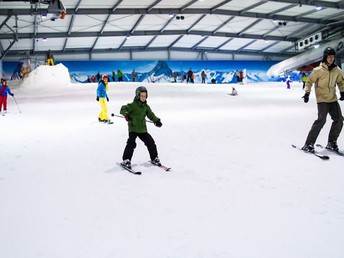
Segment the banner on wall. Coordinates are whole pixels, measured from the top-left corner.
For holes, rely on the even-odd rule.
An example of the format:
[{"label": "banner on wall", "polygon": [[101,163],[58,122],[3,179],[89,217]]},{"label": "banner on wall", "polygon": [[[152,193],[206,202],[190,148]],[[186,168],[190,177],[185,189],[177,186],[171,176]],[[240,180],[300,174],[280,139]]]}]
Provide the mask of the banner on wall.
[{"label": "banner on wall", "polygon": [[[272,79],[267,77],[267,70],[278,62],[272,61],[216,61],[212,60],[192,61],[173,61],[67,61],[59,62],[68,68],[71,78],[73,82],[82,83],[97,82],[103,74],[107,74],[110,81],[119,81],[121,76],[123,82],[128,82],[133,81],[134,77],[136,82],[157,82],[170,83],[177,82],[183,82],[187,78],[187,74],[190,69],[193,71],[195,83],[202,83],[201,74],[203,70],[206,76],[205,83],[237,83],[237,72],[244,72],[244,82],[262,82],[283,80],[283,78],[276,78]],[[22,64],[21,62],[4,62],[3,66],[5,76],[9,79],[16,79],[20,78],[20,71]]]}]

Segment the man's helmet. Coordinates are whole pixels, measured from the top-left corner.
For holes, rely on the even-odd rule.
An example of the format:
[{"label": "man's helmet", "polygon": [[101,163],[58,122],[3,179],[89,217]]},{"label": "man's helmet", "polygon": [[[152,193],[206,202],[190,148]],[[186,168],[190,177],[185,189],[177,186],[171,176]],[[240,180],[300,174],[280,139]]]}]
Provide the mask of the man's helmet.
[{"label": "man's helmet", "polygon": [[105,75],[102,75],[102,79],[108,79],[108,75],[107,74],[103,74]]},{"label": "man's helmet", "polygon": [[327,57],[330,55],[336,55],[336,54],[335,50],[331,47],[327,47],[327,49],[326,47],[323,53],[323,58],[322,62],[326,62],[327,61]]},{"label": "man's helmet", "polygon": [[142,92],[146,92],[147,94],[147,99],[148,97],[148,93],[147,89],[143,86],[141,86],[137,88],[135,92],[135,97],[138,99],[140,99],[140,93]]}]

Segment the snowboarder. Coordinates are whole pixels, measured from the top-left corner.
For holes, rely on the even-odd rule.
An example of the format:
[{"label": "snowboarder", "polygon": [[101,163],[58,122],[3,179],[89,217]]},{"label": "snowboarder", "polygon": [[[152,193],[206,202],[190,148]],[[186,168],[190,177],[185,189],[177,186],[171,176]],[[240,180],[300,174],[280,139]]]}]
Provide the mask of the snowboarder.
[{"label": "snowboarder", "polygon": [[153,113],[146,100],[148,96],[148,92],[146,88],[141,86],[136,89],[134,101],[130,103],[121,107],[120,112],[125,118],[128,123],[129,137],[127,141],[125,149],[122,157],[123,161],[121,165],[131,169],[131,161],[134,151],[136,147],[136,138],[139,137],[144,143],[147,147],[150,157],[152,163],[156,165],[161,166],[155,142],[151,135],[147,131],[147,129],[145,117],[147,116],[150,120],[154,122],[155,126],[160,127],[162,126],[161,120]]},{"label": "snowboarder", "polygon": [[[1,112],[3,116],[6,114],[7,110],[7,94],[12,95],[10,96],[14,97],[14,94],[12,93],[7,85],[6,79],[1,78],[0,98],[0,114]],[[4,110],[3,113],[2,112],[2,106]]]},{"label": "snowboarder", "polygon": [[305,144],[302,148],[302,150],[314,153],[314,144],[318,136],[326,121],[327,114],[330,114],[332,120],[333,120],[328,139],[327,149],[335,151],[338,151],[337,139],[339,136],[343,126],[343,117],[336,93],[336,83],[340,93],[340,100],[344,101],[344,78],[341,69],[334,63],[335,59],[335,50],[328,46],[323,53],[323,58],[321,64],[313,70],[306,83],[306,89],[303,97],[306,104],[309,100],[309,96],[313,82],[315,85],[315,92],[318,110],[318,118],[313,124],[306,140]]},{"label": "snowboarder", "polygon": [[109,102],[109,99],[107,94],[108,88],[108,75],[104,74],[98,84],[96,101],[99,101],[101,107],[101,111],[98,117],[98,121],[110,124],[114,123],[110,121],[108,114],[108,110],[107,105],[105,99]]}]

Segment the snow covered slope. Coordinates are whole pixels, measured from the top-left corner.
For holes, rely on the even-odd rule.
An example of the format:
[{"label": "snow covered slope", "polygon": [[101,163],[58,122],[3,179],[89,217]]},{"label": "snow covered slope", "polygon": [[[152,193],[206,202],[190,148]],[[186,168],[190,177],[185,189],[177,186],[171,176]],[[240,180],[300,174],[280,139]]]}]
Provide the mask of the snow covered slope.
[{"label": "snow covered slope", "polygon": [[[69,258],[119,257],[124,258],[229,258],[263,257],[268,258],[340,258],[344,252],[344,188],[343,157],[332,155],[328,162],[291,148],[291,144],[302,145],[317,114],[314,94],[307,105],[302,102],[302,84],[292,83],[292,89],[288,91],[283,83],[262,83],[236,86],[239,96],[230,96],[231,86],[222,85],[123,83],[110,83],[108,111],[118,114],[121,106],[132,101],[136,87],[143,84],[149,91],[148,103],[164,125],[160,129],[148,123],[149,131],[156,141],[161,161],[174,169],[167,173],[147,163],[149,157],[144,144],[137,139],[137,147],[132,161],[143,174],[138,176],[126,172],[114,164],[120,161],[128,135],[126,122],[120,118],[113,118],[114,125],[106,125],[96,122],[100,108],[96,98],[96,84],[70,84],[63,67],[42,67],[20,87],[13,90],[22,112],[21,114],[10,97],[7,116],[0,116],[0,258],[32,258],[36,257]],[[330,119],[317,140],[325,145],[330,124]],[[344,149],[343,133],[337,143]]]}]

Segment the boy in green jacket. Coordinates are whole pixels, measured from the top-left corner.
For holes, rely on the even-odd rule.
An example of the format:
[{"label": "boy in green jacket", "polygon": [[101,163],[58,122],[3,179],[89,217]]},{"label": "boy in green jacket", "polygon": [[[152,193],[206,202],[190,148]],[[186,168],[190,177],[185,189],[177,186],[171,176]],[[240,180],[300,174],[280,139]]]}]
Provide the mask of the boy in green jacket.
[{"label": "boy in green jacket", "polygon": [[136,89],[135,96],[133,102],[126,105],[122,106],[120,112],[125,118],[128,123],[129,135],[125,149],[122,157],[123,161],[121,165],[125,166],[131,169],[131,161],[134,151],[136,147],[136,138],[138,137],[144,142],[147,147],[152,163],[156,165],[161,166],[158,156],[157,148],[154,140],[151,135],[147,131],[146,122],[145,117],[147,116],[157,127],[161,127],[162,125],[160,118],[156,117],[147,103],[148,93],[146,87],[141,86]]}]

